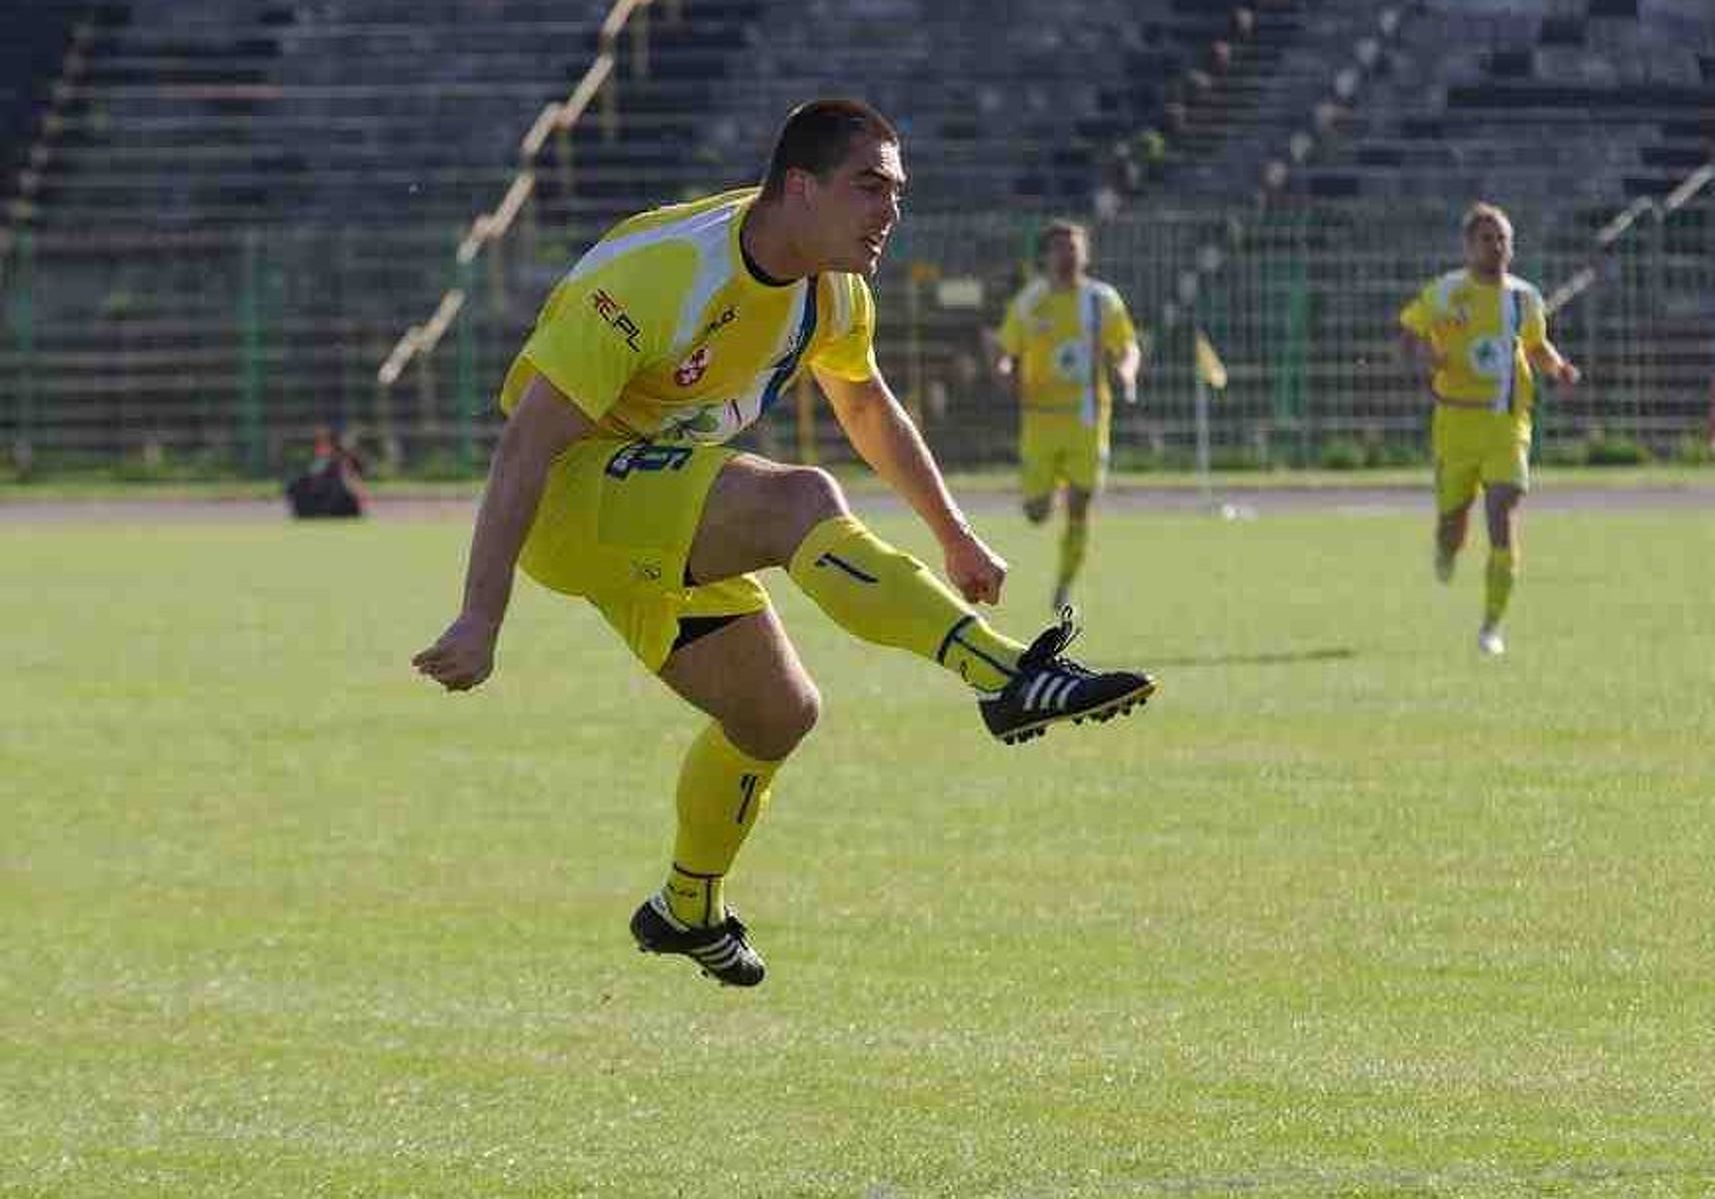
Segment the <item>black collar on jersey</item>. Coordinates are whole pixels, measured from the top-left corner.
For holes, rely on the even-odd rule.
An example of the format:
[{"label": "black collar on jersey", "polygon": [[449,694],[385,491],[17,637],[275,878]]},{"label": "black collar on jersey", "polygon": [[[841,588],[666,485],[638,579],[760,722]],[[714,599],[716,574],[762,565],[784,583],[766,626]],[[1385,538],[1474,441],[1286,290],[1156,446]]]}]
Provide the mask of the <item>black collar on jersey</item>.
[{"label": "black collar on jersey", "polygon": [[763,270],[752,257],[745,246],[741,228],[740,235],[738,241],[742,259],[747,271],[756,282],[768,287],[782,288],[790,286],[798,280],[785,280],[774,278]]}]

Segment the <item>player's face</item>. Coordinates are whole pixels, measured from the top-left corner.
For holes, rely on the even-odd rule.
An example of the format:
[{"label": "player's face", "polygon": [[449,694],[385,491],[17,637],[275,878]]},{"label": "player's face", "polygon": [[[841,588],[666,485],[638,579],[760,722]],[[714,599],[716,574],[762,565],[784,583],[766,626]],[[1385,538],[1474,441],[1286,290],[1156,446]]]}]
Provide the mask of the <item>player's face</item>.
[{"label": "player's face", "polygon": [[845,160],[823,180],[815,180],[809,189],[816,240],[825,268],[873,276],[887,240],[900,217],[900,205],[906,182],[898,144],[861,136],[855,141]]},{"label": "player's face", "polygon": [[1045,268],[1051,280],[1058,285],[1068,285],[1088,268],[1089,254],[1085,239],[1071,233],[1058,233],[1049,239],[1045,247]]},{"label": "player's face", "polygon": [[1465,238],[1467,264],[1477,274],[1487,277],[1497,277],[1508,269],[1513,257],[1513,233],[1510,225],[1491,219],[1480,220],[1470,231]]}]

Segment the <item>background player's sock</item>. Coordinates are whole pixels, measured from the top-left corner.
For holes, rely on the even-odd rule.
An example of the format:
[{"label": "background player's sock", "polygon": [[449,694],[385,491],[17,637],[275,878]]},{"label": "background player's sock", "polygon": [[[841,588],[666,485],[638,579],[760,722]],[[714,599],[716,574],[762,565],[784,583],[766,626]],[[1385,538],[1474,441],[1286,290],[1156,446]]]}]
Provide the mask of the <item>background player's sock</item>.
[{"label": "background player's sock", "polygon": [[745,839],[769,801],[771,781],[782,762],[760,760],[744,753],[731,743],[717,723],[711,722],[692,744],[683,761],[677,792],[678,825],[672,866],[661,892],[673,916],[688,927],[719,925],[726,917],[723,890],[724,878]]},{"label": "background player's sock", "polygon": [[1489,627],[1497,625],[1505,612],[1517,575],[1516,553],[1511,550],[1492,550],[1486,566],[1484,624]]},{"label": "background player's sock", "polygon": [[878,539],[857,519],[845,515],[828,518],[810,531],[795,553],[787,570],[794,581],[843,629],[869,642],[902,648],[941,664],[980,691],[998,692],[1011,677],[1024,646],[997,633],[915,559]]},{"label": "background player's sock", "polygon": [[1059,568],[1056,587],[1057,596],[1068,592],[1085,558],[1088,539],[1088,518],[1068,517],[1059,545]]}]

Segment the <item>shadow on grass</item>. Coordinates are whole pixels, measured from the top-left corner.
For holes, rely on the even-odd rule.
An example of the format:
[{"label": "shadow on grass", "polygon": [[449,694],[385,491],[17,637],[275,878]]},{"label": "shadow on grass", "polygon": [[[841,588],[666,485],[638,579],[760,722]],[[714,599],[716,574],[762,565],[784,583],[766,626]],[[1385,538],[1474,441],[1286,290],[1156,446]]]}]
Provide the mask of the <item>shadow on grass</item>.
[{"label": "shadow on grass", "polygon": [[1249,654],[1210,654],[1150,659],[1153,667],[1189,667],[1212,666],[1267,665],[1343,660],[1355,658],[1357,654],[1353,648],[1341,646],[1291,651],[1269,652]]}]

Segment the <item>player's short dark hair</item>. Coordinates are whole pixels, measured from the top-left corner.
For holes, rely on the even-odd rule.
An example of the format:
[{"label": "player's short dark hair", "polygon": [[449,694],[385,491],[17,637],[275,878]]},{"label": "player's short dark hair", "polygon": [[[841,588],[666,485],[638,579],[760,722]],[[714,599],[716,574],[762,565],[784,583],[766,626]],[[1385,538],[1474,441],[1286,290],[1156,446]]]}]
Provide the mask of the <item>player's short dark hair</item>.
[{"label": "player's short dark hair", "polygon": [[824,178],[845,160],[855,142],[861,137],[868,137],[880,142],[897,144],[901,141],[897,129],[871,105],[856,99],[830,98],[811,101],[797,106],[787,117],[776,140],[763,185],[763,198],[776,198],[783,190],[787,172],[792,169],[804,170],[819,178]]},{"label": "player's short dark hair", "polygon": [[1471,205],[1462,217],[1461,226],[1462,235],[1469,238],[1478,225],[1487,222],[1492,222],[1509,230],[1513,228],[1512,222],[1505,211],[1497,205],[1488,202],[1480,201]]},{"label": "player's short dark hair", "polygon": [[1087,249],[1089,242],[1089,230],[1084,224],[1068,219],[1060,218],[1049,221],[1038,233],[1036,239],[1036,251],[1039,257],[1045,254],[1051,241],[1058,237],[1065,237],[1083,242]]}]

